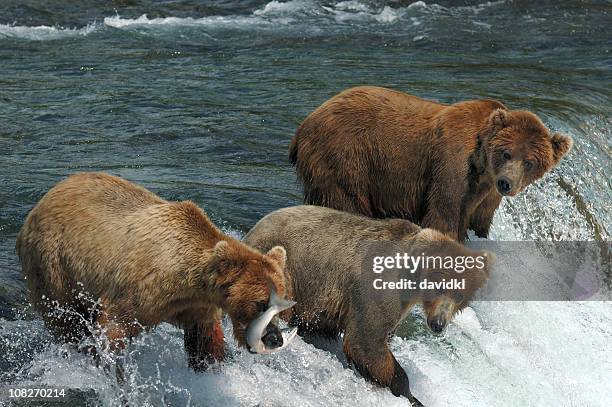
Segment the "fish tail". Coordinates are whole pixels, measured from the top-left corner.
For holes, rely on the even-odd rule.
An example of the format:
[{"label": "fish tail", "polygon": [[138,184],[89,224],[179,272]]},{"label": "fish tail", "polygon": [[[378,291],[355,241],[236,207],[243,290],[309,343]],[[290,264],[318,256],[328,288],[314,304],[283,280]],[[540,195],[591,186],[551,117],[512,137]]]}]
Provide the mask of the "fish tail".
[{"label": "fish tail", "polygon": [[279,310],[279,312],[288,309],[292,307],[296,304],[296,302],[282,298],[278,295],[274,289],[271,289],[270,299],[269,302],[269,306],[270,308],[274,306],[276,306]]}]

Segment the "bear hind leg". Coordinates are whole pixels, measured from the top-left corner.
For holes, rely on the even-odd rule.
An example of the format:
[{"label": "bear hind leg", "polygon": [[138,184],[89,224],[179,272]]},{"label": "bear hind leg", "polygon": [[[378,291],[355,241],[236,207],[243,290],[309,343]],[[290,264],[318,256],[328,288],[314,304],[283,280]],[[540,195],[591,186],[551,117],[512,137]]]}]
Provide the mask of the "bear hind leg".
[{"label": "bear hind leg", "polygon": [[82,288],[65,278],[65,269],[60,265],[58,253],[53,252],[43,257],[37,249],[37,245],[31,242],[22,242],[21,236],[17,244],[17,248],[22,265],[22,272],[25,278],[29,294],[29,299],[34,308],[40,315],[46,327],[51,333],[55,340],[62,343],[76,345],[85,337],[91,335],[91,327],[95,320],[94,307],[88,306],[87,296],[82,292]]},{"label": "bear hind leg", "polygon": [[41,315],[46,327],[58,342],[74,345],[78,345],[86,338],[91,337],[94,331],[97,317],[97,311],[94,306],[86,302],[81,301],[75,298],[68,301],[51,299],[53,298],[46,296],[36,302],[35,307]]}]

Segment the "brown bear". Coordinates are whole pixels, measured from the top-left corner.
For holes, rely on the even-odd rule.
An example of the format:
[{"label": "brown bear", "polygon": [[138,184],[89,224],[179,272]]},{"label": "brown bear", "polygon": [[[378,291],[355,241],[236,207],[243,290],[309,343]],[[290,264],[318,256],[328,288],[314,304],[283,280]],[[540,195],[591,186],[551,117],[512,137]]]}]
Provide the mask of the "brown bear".
[{"label": "brown bear", "polygon": [[[207,362],[224,359],[224,340],[220,319],[223,310],[229,313],[237,342],[244,347],[246,327],[266,309],[272,289],[282,296],[285,292],[284,266],[286,255],[283,247],[273,247],[265,255],[222,233],[192,201],[169,202],[141,187],[117,177],[101,173],[80,173],[63,180],[51,189],[30,212],[18,236],[16,246],[33,305],[41,314],[47,326],[56,337],[64,342],[77,343],[84,337],[92,334],[91,325],[99,324],[109,341],[111,349],[118,351],[125,346],[124,339],[137,335],[142,329],[168,322],[184,329],[184,339],[190,366],[197,370],[205,368]],[[270,323],[262,340],[270,349],[282,345],[282,336],[275,324]]]},{"label": "brown bear", "polygon": [[514,196],[555,166],[572,147],[572,138],[558,133],[552,134],[534,113],[521,110],[509,110],[500,102],[493,100],[472,100],[449,105],[426,100],[401,92],[385,88],[364,86],[346,90],[328,100],[309,115],[299,127],[290,145],[289,156],[304,187],[305,203],[325,206],[377,218],[398,217],[410,220],[422,226],[436,229],[460,240],[465,239],[468,227],[481,237],[487,237],[494,213],[503,196]]},{"label": "brown bear", "polygon": [[[298,328],[301,334],[310,333],[334,337],[343,332],[343,349],[347,358],[365,378],[388,388],[397,396],[405,396],[415,405],[422,405],[410,392],[408,377],[389,349],[387,339],[414,304],[423,304],[428,326],[435,332],[441,332],[457,312],[467,306],[477,290],[484,285],[489,275],[492,254],[467,248],[449,237],[432,229],[422,229],[409,221],[400,219],[373,219],[324,207],[305,205],[281,209],[267,215],[254,226],[245,237],[244,242],[263,251],[280,244],[287,250],[286,272],[288,297],[297,301],[297,305],[280,316]],[[422,263],[420,275],[413,275],[404,268],[389,274],[376,274],[371,261],[391,249],[390,254],[397,250],[416,258],[436,258],[443,253],[457,259],[471,256],[476,260],[460,273],[446,269],[446,265]],[[414,290],[399,290],[383,283],[401,282],[405,278],[416,283],[427,280],[432,284],[451,280],[458,275],[465,281],[463,289],[441,288]],[[478,268],[477,257],[481,263]]]}]

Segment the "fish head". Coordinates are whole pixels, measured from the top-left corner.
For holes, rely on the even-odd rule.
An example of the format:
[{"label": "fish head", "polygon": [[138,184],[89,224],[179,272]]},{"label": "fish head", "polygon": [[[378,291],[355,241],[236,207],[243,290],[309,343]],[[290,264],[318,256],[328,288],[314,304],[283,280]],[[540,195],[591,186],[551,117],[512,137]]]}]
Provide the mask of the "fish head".
[{"label": "fish head", "polygon": [[269,353],[285,348],[295,336],[297,329],[281,330],[276,323],[278,314],[283,311],[292,307],[297,303],[285,299],[279,296],[274,288],[270,288],[270,298],[266,310],[257,318],[250,323],[246,332],[248,350],[252,353]]},{"label": "fish head", "polygon": [[[276,323],[271,321],[280,311],[266,313],[270,308],[270,303],[277,304],[279,299],[285,295],[286,285],[284,270],[284,265],[286,258],[286,251],[278,245],[263,255],[256,251],[221,242],[215,246],[213,260],[219,269],[217,283],[222,289],[223,296],[220,302],[230,318],[232,322],[234,337],[240,346],[246,346],[248,329],[257,320],[257,327],[262,329],[259,332],[265,339],[270,346],[276,346],[282,336]],[[262,315],[268,322],[261,328]]]}]

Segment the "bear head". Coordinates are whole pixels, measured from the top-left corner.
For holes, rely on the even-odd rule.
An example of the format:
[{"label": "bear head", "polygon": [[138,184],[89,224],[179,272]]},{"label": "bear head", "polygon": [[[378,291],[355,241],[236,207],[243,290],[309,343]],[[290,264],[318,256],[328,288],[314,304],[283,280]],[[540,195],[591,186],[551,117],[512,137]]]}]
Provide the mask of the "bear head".
[{"label": "bear head", "polygon": [[[286,282],[284,270],[286,259],[286,250],[280,246],[274,247],[264,255],[257,251],[239,242],[219,241],[214,248],[212,261],[217,274],[217,286],[221,288],[221,292],[224,297],[220,302],[232,321],[234,336],[239,345],[246,346],[246,331],[249,324],[267,310],[272,289],[281,297],[286,296]],[[267,327],[261,341],[269,348],[277,348],[283,344],[282,336],[277,324],[278,318],[274,318]]]},{"label": "bear head", "polygon": [[489,169],[493,177],[496,190],[503,196],[514,196],[543,175],[557,165],[561,158],[569,152],[572,146],[572,139],[568,136],[558,133],[551,134],[550,132],[536,115],[528,111],[516,110],[506,110],[501,108],[493,111],[488,118],[487,126],[490,132],[487,141],[487,153]]},{"label": "bear head", "polygon": [[[444,234],[432,229],[422,229],[415,238],[412,252],[422,256],[423,261],[420,271],[420,281],[430,283],[432,287],[419,289],[420,301],[423,305],[429,328],[436,333],[442,332],[447,325],[453,318],[456,313],[468,306],[478,290],[484,286],[489,276],[491,267],[495,257],[492,252],[473,250],[461,244]],[[452,280],[463,283],[461,287],[453,286]],[[438,284],[449,284],[444,287]]]}]

